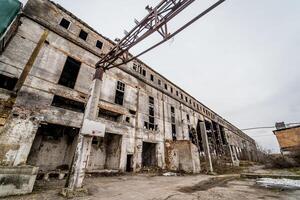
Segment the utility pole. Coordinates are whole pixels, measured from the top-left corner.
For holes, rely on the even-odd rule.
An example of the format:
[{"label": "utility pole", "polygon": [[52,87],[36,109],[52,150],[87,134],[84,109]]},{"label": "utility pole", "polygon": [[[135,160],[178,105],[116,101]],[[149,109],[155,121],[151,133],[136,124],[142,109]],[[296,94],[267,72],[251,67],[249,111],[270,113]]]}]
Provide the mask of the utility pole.
[{"label": "utility pole", "polygon": [[[170,39],[218,6],[226,0],[220,0],[218,1],[171,34],[168,29],[167,23],[196,0],[163,0],[154,8],[147,6],[146,10],[150,13],[140,21],[135,20],[136,26],[130,31],[126,33],[125,37],[118,42],[106,55],[104,55],[96,65],[96,71],[90,91],[91,91],[84,113],[83,124],[78,137],[78,141],[72,165],[67,183],[67,188],[64,190],[70,192],[83,187],[82,186],[84,177],[92,142],[92,137],[97,136],[104,137],[105,125],[96,121],[99,101],[101,90],[103,74],[107,70],[124,65],[153,49]],[[131,48],[151,35],[156,32],[157,32],[164,38],[159,42],[142,52],[136,56],[130,57],[128,52]]]}]

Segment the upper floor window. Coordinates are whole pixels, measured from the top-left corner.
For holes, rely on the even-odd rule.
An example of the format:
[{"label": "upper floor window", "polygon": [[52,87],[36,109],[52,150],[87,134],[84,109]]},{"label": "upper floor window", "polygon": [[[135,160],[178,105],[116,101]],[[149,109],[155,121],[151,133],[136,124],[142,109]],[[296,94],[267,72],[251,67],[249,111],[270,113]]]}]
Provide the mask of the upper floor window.
[{"label": "upper floor window", "polygon": [[173,93],[173,89],[174,88],[170,87],[171,93]]},{"label": "upper floor window", "polygon": [[161,80],[158,79],[158,85],[161,85]]},{"label": "upper floor window", "polygon": [[123,105],[124,97],[125,88],[125,84],[119,81],[118,80],[117,85],[115,99],[115,103],[121,105]]},{"label": "upper floor window", "polygon": [[88,35],[88,33],[83,30],[81,30],[79,34],[79,38],[80,38],[84,40],[86,40]]},{"label": "upper floor window", "polygon": [[166,83],[165,86],[164,84],[166,91],[168,88],[167,84]]},{"label": "upper floor window", "polygon": [[144,68],[142,71],[142,75],[145,76],[146,76],[146,70]]},{"label": "upper floor window", "polygon": [[152,73],[150,76],[150,80],[153,81],[154,81],[154,77]]},{"label": "upper floor window", "polygon": [[103,43],[101,41],[97,40],[96,45],[97,48],[102,49],[103,45]]},{"label": "upper floor window", "polygon": [[177,92],[176,90],[176,96],[180,95],[179,94],[178,90]]},{"label": "upper floor window", "polygon": [[74,88],[77,78],[80,68],[81,62],[78,61],[70,57],[67,57],[64,67],[61,74],[60,78],[58,82],[58,84],[63,85],[70,88]]},{"label": "upper floor window", "polygon": [[66,29],[68,29],[70,25],[70,21],[69,21],[64,18],[61,19],[63,20],[61,20],[59,25]]}]

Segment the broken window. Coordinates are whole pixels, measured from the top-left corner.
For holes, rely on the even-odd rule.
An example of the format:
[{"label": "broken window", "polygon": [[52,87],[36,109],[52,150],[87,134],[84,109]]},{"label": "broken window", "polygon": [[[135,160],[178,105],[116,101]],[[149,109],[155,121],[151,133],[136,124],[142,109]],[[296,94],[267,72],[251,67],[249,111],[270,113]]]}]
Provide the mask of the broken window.
[{"label": "broken window", "polygon": [[177,90],[176,92],[176,96],[179,96],[179,92]]},{"label": "broken window", "polygon": [[102,49],[103,45],[103,43],[101,41],[97,40],[96,45],[97,48]]},{"label": "broken window", "polygon": [[146,128],[154,130],[155,129],[155,125],[154,112],[154,98],[149,96],[149,118],[148,127]]},{"label": "broken window", "polygon": [[190,120],[190,118],[188,114],[186,116],[188,123]]},{"label": "broken window", "polygon": [[80,38],[84,40],[86,40],[88,35],[88,33],[83,30],[81,30],[79,34],[79,38]]},{"label": "broken window", "polygon": [[116,104],[123,105],[124,96],[125,88],[125,84],[119,81],[117,82],[117,86],[115,98],[115,102]]},{"label": "broken window", "polygon": [[168,88],[167,84],[166,83],[165,86],[164,84],[166,91]]},{"label": "broken window", "polygon": [[150,76],[150,80],[153,81],[154,81],[154,77],[152,73]]},{"label": "broken window", "polygon": [[176,135],[176,129],[175,114],[175,109],[172,105],[171,107],[171,122],[172,134],[172,138],[174,142],[177,138]]},{"label": "broken window", "polygon": [[173,89],[174,88],[170,87],[171,93],[173,93]]},{"label": "broken window", "polygon": [[3,88],[9,90],[13,90],[18,80],[17,78],[14,78],[6,76],[2,74],[0,74],[0,88]]},{"label": "broken window", "polygon": [[62,108],[70,110],[77,112],[84,112],[85,106],[84,108],[84,103],[73,100],[63,97],[55,95],[54,96],[54,97],[51,105],[53,106]]},{"label": "broken window", "polygon": [[81,62],[78,61],[68,56],[66,61],[60,77],[58,84],[63,85],[65,86],[73,89],[75,85],[80,68]]},{"label": "broken window", "polygon": [[61,19],[63,20],[61,20],[59,25],[66,29],[68,29],[70,24],[70,21],[69,21],[64,18]]},{"label": "broken window", "polygon": [[185,101],[188,102],[188,99],[185,95]]}]

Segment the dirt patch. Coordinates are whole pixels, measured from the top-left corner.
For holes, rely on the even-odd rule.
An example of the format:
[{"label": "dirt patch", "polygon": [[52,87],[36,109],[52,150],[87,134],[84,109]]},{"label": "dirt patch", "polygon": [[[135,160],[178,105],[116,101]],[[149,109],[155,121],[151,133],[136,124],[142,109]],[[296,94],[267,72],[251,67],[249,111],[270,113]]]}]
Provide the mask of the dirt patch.
[{"label": "dirt patch", "polygon": [[229,181],[235,180],[239,177],[215,177],[208,180],[202,181],[193,186],[185,187],[180,188],[178,191],[185,193],[193,193],[199,191],[205,191],[218,186],[219,187],[225,186]]}]

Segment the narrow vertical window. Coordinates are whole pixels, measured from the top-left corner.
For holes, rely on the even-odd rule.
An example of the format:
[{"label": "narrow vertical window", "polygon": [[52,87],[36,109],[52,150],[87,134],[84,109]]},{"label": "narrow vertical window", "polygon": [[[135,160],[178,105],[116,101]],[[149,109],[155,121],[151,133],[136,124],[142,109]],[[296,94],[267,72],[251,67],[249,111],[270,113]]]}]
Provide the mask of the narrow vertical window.
[{"label": "narrow vertical window", "polygon": [[158,79],[158,85],[161,85],[161,80]]},{"label": "narrow vertical window", "polygon": [[78,61],[70,57],[67,57],[64,67],[59,80],[58,83],[58,84],[63,85],[65,86],[73,89],[75,85],[80,68],[81,62]]},{"label": "narrow vertical window", "polygon": [[153,129],[151,130],[155,129],[155,125],[154,110],[154,98],[150,96],[149,97],[149,121],[148,125],[149,129]]},{"label": "narrow vertical window", "polygon": [[119,81],[118,80],[117,85],[115,99],[115,103],[121,105],[123,105],[124,97],[125,88],[125,84]]},{"label": "narrow vertical window", "polygon": [[166,83],[165,86],[164,84],[166,91],[168,88],[167,84]]},{"label": "narrow vertical window", "polygon": [[171,107],[171,127],[172,131],[171,129],[172,133],[172,138],[174,142],[177,138],[176,133],[176,129],[175,114],[175,109],[172,105]]}]

